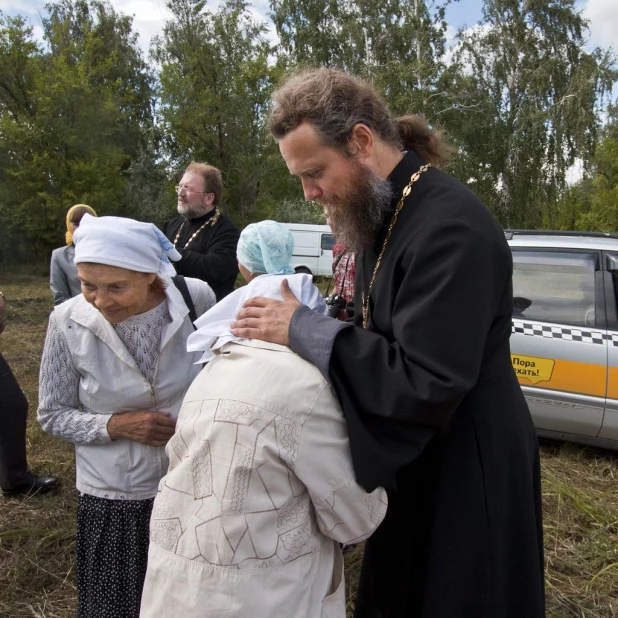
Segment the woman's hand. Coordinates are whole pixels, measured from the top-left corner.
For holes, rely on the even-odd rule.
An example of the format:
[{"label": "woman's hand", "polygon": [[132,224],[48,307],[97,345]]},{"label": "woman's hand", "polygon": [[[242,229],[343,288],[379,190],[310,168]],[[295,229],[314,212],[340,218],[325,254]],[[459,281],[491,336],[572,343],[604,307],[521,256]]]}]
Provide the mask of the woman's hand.
[{"label": "woman's hand", "polygon": [[113,414],[107,424],[107,430],[112,440],[129,439],[144,444],[156,447],[165,446],[174,433],[176,422],[169,414],[146,410]]}]

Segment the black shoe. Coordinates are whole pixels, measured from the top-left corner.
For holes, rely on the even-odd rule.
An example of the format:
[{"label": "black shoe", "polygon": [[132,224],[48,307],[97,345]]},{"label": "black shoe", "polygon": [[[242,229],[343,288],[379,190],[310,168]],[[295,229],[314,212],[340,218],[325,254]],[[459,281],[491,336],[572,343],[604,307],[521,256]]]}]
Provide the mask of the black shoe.
[{"label": "black shoe", "polygon": [[39,476],[29,472],[21,484],[11,489],[3,489],[2,492],[5,497],[10,497],[26,495],[28,494],[45,493],[55,488],[58,484],[58,480],[56,477],[48,476]]}]

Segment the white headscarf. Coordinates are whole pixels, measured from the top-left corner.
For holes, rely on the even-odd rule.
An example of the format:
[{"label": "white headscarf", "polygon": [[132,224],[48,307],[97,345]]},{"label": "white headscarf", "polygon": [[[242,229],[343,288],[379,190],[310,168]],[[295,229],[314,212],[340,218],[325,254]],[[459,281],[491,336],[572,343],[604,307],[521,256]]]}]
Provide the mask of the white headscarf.
[{"label": "white headscarf", "polygon": [[176,272],[169,259],[176,261],[182,257],[166,237],[154,224],[140,222],[128,218],[108,216],[104,217],[95,217],[85,214],[73,236],[75,247],[75,264],[84,262],[108,265],[144,273],[156,273],[161,276],[172,277]]},{"label": "white headscarf", "polygon": [[299,302],[322,314],[327,316],[327,307],[321,294],[312,281],[311,275],[302,273],[291,275],[260,275],[244,286],[236,290],[224,298],[199,318],[195,323],[197,330],[188,336],[187,347],[188,352],[203,351],[204,353],[199,362],[204,363],[213,358],[213,350],[218,349],[227,342],[239,339],[230,332],[230,325],[236,318],[243,305],[248,299],[256,297],[264,297],[282,300],[280,289],[282,279],[287,279],[290,289]]}]

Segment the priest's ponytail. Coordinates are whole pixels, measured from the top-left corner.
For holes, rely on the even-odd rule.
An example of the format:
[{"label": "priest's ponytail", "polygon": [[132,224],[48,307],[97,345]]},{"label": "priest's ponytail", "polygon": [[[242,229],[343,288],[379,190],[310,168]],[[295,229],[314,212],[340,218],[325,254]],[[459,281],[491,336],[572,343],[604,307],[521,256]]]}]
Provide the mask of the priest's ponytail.
[{"label": "priest's ponytail", "polygon": [[416,152],[421,158],[430,163],[435,167],[442,168],[454,149],[446,140],[443,131],[439,129],[431,129],[425,119],[419,115],[405,115],[397,118],[396,122],[401,143],[404,149]]}]

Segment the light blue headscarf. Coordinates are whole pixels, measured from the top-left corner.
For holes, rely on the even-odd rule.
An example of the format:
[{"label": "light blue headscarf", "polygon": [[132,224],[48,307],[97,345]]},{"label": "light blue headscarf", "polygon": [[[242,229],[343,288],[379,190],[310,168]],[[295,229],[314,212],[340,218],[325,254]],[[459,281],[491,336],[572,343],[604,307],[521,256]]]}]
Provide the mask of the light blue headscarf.
[{"label": "light blue headscarf", "polygon": [[248,225],[241,233],[237,248],[237,260],[250,272],[277,275],[282,275],[295,273],[290,263],[294,249],[294,237],[287,227],[277,222],[270,220]]}]

